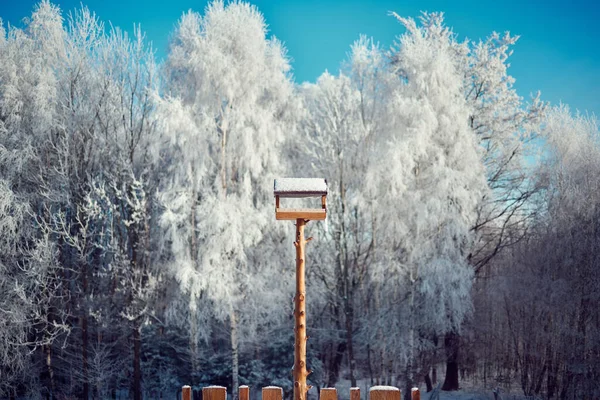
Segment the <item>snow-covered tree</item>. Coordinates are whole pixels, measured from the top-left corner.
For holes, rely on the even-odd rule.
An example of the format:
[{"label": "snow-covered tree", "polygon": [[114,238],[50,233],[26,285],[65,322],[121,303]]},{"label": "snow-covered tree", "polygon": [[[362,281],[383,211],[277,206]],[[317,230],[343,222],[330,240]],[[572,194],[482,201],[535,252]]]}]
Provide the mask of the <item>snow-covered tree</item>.
[{"label": "snow-covered tree", "polygon": [[[60,64],[64,56],[61,46],[64,33],[59,9],[44,0],[36,8],[25,30],[10,27],[8,32],[1,28],[0,51],[0,175],[2,179],[2,224],[3,228],[2,277],[4,299],[2,309],[3,328],[8,328],[3,333],[2,385],[0,391],[12,397],[20,382],[36,380],[35,374],[43,368],[49,373],[48,387],[52,387],[52,356],[50,346],[57,333],[63,333],[69,329],[64,323],[70,312],[65,306],[66,293],[60,277],[64,271],[59,263],[57,247],[50,232],[38,223],[45,210],[40,205],[40,163],[41,155],[38,149],[53,125],[56,79],[53,68]],[[31,353],[47,361],[41,367]],[[35,396],[38,386],[29,387],[30,395]]]},{"label": "snow-covered tree", "polygon": [[[530,104],[525,103],[513,87],[515,79],[508,74],[508,59],[512,52],[511,47],[518,41],[518,36],[511,36],[508,32],[501,36],[495,32],[484,41],[469,44],[467,53],[461,51],[459,64],[462,68],[464,77],[463,90],[470,109],[469,124],[475,134],[482,149],[488,183],[493,193],[482,202],[474,228],[480,235],[480,241],[474,249],[471,261],[477,273],[498,253],[519,239],[518,228],[523,235],[526,220],[529,216],[526,205],[534,190],[529,178],[531,174],[527,169],[527,157],[531,158],[537,144],[535,135],[541,122],[546,105],[540,99],[540,94],[533,98]],[[506,235],[511,230],[512,236]]]},{"label": "snow-covered tree", "polygon": [[[73,377],[73,391],[86,398],[96,377],[90,375],[90,337],[94,336],[101,347],[103,331],[115,321],[129,320],[134,308],[143,313],[146,307],[137,305],[136,294],[148,287],[148,209],[141,175],[145,173],[143,149],[153,126],[150,116],[150,90],[155,75],[152,54],[146,51],[139,29],[133,42],[117,28],[107,32],[94,14],[84,8],[72,14],[64,24],[59,9],[46,1],[41,1],[24,29],[12,28],[2,45],[3,59],[0,71],[3,77],[1,89],[4,134],[2,156],[12,187],[35,212],[35,226],[40,235],[44,233],[55,250],[55,257],[63,269],[59,279],[68,292],[54,294],[68,300],[56,306],[69,312],[73,329],[65,351],[48,351],[47,360],[50,379],[50,392],[54,393],[54,366]],[[135,398],[140,398],[139,343],[134,338],[143,321],[135,320],[133,345],[139,349],[133,361]],[[108,282],[120,281],[119,313],[109,303],[116,299],[117,286]]]},{"label": "snow-covered tree", "polygon": [[355,317],[360,311],[355,309],[359,301],[359,292],[366,278],[370,259],[373,253],[372,214],[370,203],[365,197],[365,176],[368,165],[370,150],[384,116],[385,79],[387,72],[384,57],[380,49],[365,37],[361,37],[353,46],[347,65],[337,77],[325,72],[315,84],[305,84],[299,89],[305,108],[305,114],[301,124],[304,134],[297,137],[293,144],[297,152],[294,156],[295,164],[299,165],[301,173],[327,177],[329,190],[328,221],[323,226],[322,238],[315,243],[318,262],[311,270],[310,274],[322,282],[320,296],[328,313],[321,315],[321,324],[332,322],[330,337],[320,337],[321,346],[332,347],[332,355],[326,359],[326,385],[333,387],[337,381],[344,353],[348,355],[351,385],[356,386],[356,367],[354,347]]},{"label": "snow-covered tree", "polygon": [[277,300],[283,286],[276,277],[281,276],[279,265],[270,259],[274,247],[268,233],[273,227],[271,182],[276,175],[283,172],[284,160],[280,159],[281,146],[289,132],[287,106],[291,100],[292,88],[289,78],[289,65],[282,45],[274,38],[268,39],[265,20],[255,7],[243,2],[224,3],[216,0],[206,8],[204,15],[193,12],[186,13],[181,19],[173,37],[166,66],[166,98],[158,103],[163,146],[157,151],[161,160],[168,163],[169,175],[160,191],[165,209],[160,221],[171,256],[169,260],[170,269],[185,292],[189,293],[192,336],[192,347],[197,343],[200,328],[197,303],[200,296],[207,296],[212,302],[211,315],[221,322],[228,322],[232,356],[233,393],[237,393],[239,368],[238,362],[240,342],[248,334],[256,331],[258,325],[282,314],[281,301]]},{"label": "snow-covered tree", "polygon": [[[35,377],[30,370],[37,370],[29,355],[37,350],[44,354],[50,354],[50,346],[56,337],[68,330],[66,323],[66,310],[55,307],[62,303],[55,298],[62,292],[61,283],[57,276],[61,271],[56,259],[56,248],[50,240],[49,232],[36,233],[31,227],[31,211],[26,201],[11,190],[10,182],[0,179],[0,245],[1,249],[0,264],[0,313],[3,322],[0,328],[0,365],[2,369],[2,379],[0,383],[0,394],[4,396],[14,396],[20,382],[34,381]],[[51,372],[53,367],[48,362],[46,368]],[[36,386],[31,389],[31,395],[35,395]],[[2,167],[8,167],[2,163]]]},{"label": "snow-covered tree", "polygon": [[451,30],[443,25],[437,14],[423,16],[420,27],[414,20],[397,17],[408,31],[400,37],[392,59],[398,78],[396,90],[389,100],[393,111],[391,127],[379,138],[368,180],[377,213],[377,238],[386,241],[378,275],[380,280],[391,283],[385,296],[401,303],[405,312],[394,315],[387,323],[398,323],[405,334],[390,338],[404,341],[402,358],[406,360],[408,384],[413,380],[416,353],[427,346],[426,339],[432,335],[440,335],[459,330],[462,322],[471,310],[470,292],[472,272],[467,259],[474,240],[471,230],[481,200],[488,190],[478,144],[468,125],[469,111],[462,92],[461,76],[457,66],[457,54]]}]

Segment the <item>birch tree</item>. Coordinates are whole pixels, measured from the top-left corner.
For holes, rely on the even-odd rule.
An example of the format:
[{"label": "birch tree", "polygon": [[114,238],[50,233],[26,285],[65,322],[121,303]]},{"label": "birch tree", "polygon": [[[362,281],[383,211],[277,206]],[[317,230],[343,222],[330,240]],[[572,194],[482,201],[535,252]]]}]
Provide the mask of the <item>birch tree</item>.
[{"label": "birch tree", "polygon": [[[512,52],[511,48],[519,38],[507,32],[501,36],[494,32],[485,40],[469,44],[467,53],[462,53],[460,65],[464,68],[464,89],[466,100],[470,107],[469,124],[475,134],[482,149],[487,181],[493,193],[483,202],[473,229],[481,234],[481,241],[474,249],[471,261],[477,274],[496,255],[504,248],[509,247],[520,236],[515,234],[518,228],[523,235],[524,223],[529,216],[525,206],[534,189],[529,178],[531,174],[527,169],[526,157],[532,157],[535,146],[536,133],[542,120],[546,105],[540,98],[540,92],[527,103],[517,93],[513,86],[515,79],[508,74],[508,59]],[[510,228],[513,234],[510,239],[506,234]]]},{"label": "birch tree", "polygon": [[166,67],[168,97],[159,104],[159,114],[166,117],[162,128],[164,145],[162,152],[172,163],[172,178],[161,190],[165,206],[161,220],[171,252],[171,270],[185,292],[189,293],[193,346],[198,336],[197,301],[200,296],[207,296],[213,303],[211,314],[218,320],[229,324],[232,360],[232,393],[237,394],[241,336],[253,331],[260,320],[268,321],[270,316],[281,315],[280,302],[274,300],[281,291],[276,277],[281,275],[277,266],[264,257],[274,250],[269,246],[268,223],[272,218],[272,188],[265,182],[271,182],[277,173],[283,172],[280,148],[287,134],[286,120],[290,117],[286,111],[292,92],[288,74],[289,66],[282,45],[274,38],[268,39],[264,19],[255,7],[243,2],[224,3],[217,1],[210,4],[203,15],[193,12],[186,13],[179,22],[171,45]]},{"label": "birch tree", "polygon": [[458,330],[471,309],[470,295],[472,271],[466,259],[475,238],[470,229],[475,220],[477,207],[487,190],[484,170],[477,142],[467,124],[469,111],[463,96],[455,49],[452,42],[453,34],[435,15],[424,15],[420,26],[413,20],[396,16],[408,31],[398,39],[397,49],[393,54],[393,62],[398,79],[397,90],[391,100],[394,113],[393,127],[377,142],[382,145],[374,154],[380,162],[374,164],[368,180],[376,206],[381,213],[377,220],[379,231],[378,236],[387,241],[386,268],[379,271],[380,279],[401,283],[407,294],[397,292],[397,286],[391,287],[391,297],[405,304],[406,351],[402,356],[406,361],[406,380],[409,388],[414,378],[416,354],[427,344],[422,340],[432,334],[442,334]]},{"label": "birch tree", "polygon": [[382,52],[372,41],[363,36],[355,43],[344,71],[335,76],[325,72],[315,84],[304,84],[300,90],[306,113],[302,123],[303,134],[294,143],[297,149],[301,149],[294,157],[304,170],[309,170],[316,176],[327,176],[330,190],[329,215],[325,230],[316,245],[319,261],[311,273],[322,282],[326,302],[323,306],[330,311],[322,317],[333,322],[331,337],[323,341],[327,347],[327,385],[333,387],[337,381],[344,353],[348,356],[351,385],[356,386],[356,365],[354,348],[355,314],[361,314],[356,304],[360,301],[359,292],[365,280],[373,251],[371,206],[364,194],[365,174],[368,166],[369,152],[384,116],[384,86],[387,70]]}]

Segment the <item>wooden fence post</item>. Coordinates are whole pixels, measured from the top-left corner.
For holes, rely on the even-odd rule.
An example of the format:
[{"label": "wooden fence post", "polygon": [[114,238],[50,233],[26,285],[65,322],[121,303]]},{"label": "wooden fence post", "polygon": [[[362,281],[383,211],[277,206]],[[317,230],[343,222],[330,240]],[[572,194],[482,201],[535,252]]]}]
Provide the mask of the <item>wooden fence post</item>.
[{"label": "wooden fence post", "polygon": [[397,387],[387,386],[375,386],[370,388],[369,393],[369,400],[401,400],[401,395],[400,391]]},{"label": "wooden fence post", "polygon": [[263,387],[262,390],[262,400],[282,400],[283,395],[283,391],[281,387],[274,386],[270,386],[268,387]]},{"label": "wooden fence post", "polygon": [[202,388],[202,399],[205,400],[226,400],[227,395],[226,393],[226,389],[225,387],[217,386],[210,386]]},{"label": "wooden fence post", "polygon": [[338,400],[337,397],[337,390],[334,388],[322,388],[320,391],[320,396],[319,400]]},{"label": "wooden fence post", "polygon": [[411,400],[420,400],[420,392],[418,388],[414,387],[411,391]]},{"label": "wooden fence post", "polygon": [[358,387],[352,387],[350,390],[350,400],[360,400],[360,388]]},{"label": "wooden fence post", "polygon": [[191,389],[191,387],[187,385],[186,385],[182,387],[182,400],[192,400]]},{"label": "wooden fence post", "polygon": [[247,385],[243,385],[239,387],[239,395],[238,400],[249,400],[249,388]]}]

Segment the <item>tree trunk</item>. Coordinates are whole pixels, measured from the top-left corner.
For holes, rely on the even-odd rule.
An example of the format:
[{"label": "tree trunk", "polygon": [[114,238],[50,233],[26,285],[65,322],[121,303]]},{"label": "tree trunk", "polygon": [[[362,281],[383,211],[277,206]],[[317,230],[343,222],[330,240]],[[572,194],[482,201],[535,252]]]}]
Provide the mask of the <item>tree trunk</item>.
[{"label": "tree trunk", "polygon": [[458,363],[459,341],[459,335],[453,331],[446,334],[444,341],[447,359],[446,364],[447,365],[445,379],[442,390],[449,391],[459,390],[459,374]]},{"label": "tree trunk", "polygon": [[141,381],[141,369],[140,360],[141,346],[140,329],[136,322],[134,322],[135,325],[133,331],[134,356],[133,357],[133,396],[134,400],[142,400]]},{"label": "tree trunk", "polygon": [[[200,355],[198,347],[198,323],[196,306],[196,298],[190,297],[189,311],[190,313],[190,328],[189,332],[190,336],[190,350],[192,369],[192,377],[195,378],[200,368]],[[196,262],[198,255],[198,240],[196,234],[196,216],[198,205],[198,193],[195,184],[192,190],[190,209],[190,225],[193,229],[190,229],[190,259],[195,270],[197,270]]]},{"label": "tree trunk", "polygon": [[367,359],[368,369],[370,380],[370,384],[372,387],[374,383],[373,374],[371,362],[371,353],[370,344],[367,344]]},{"label": "tree trunk", "polygon": [[411,390],[413,386],[414,380],[414,379],[412,375],[409,371],[409,370],[411,367],[409,364],[407,367],[407,378],[405,384],[405,393],[411,393]]},{"label": "tree trunk", "polygon": [[[192,377],[196,377],[199,371],[200,367],[200,356],[198,344],[198,321],[196,312],[196,306],[189,306],[190,316],[189,341],[191,368],[191,373]],[[190,298],[190,303],[195,302],[195,300]]]},{"label": "tree trunk", "polygon": [[548,375],[547,378],[547,398],[549,399],[553,399],[556,391],[557,381],[557,376],[556,372],[554,368],[553,361],[551,358],[549,361]]},{"label": "tree trunk", "polygon": [[50,384],[50,395],[53,397],[55,394],[55,390],[54,373],[52,363],[51,347],[50,345],[46,345],[46,363],[48,371]]},{"label": "tree trunk", "polygon": [[356,384],[355,369],[356,365],[354,357],[353,344],[353,307],[352,300],[351,298],[347,301],[346,308],[346,345],[348,353],[349,372],[350,374],[351,387],[356,387],[357,383]]},{"label": "tree trunk", "polygon": [[[432,367],[431,375],[432,385],[437,385],[437,368],[435,364]],[[437,335],[434,335],[433,338],[433,343],[435,347],[437,354],[438,344],[439,340]]]},{"label": "tree trunk", "polygon": [[82,279],[83,295],[82,293],[83,303],[81,320],[82,338],[82,368],[83,376],[82,399],[87,400],[89,399],[89,387],[88,364],[88,334],[87,301],[88,280],[87,277],[87,266],[85,261],[82,266]]},{"label": "tree trunk", "polygon": [[230,334],[231,340],[232,362],[232,399],[237,400],[238,395],[239,381],[239,359],[238,348],[239,350],[238,338],[237,317],[235,311],[231,305],[230,312],[230,325],[231,330]]},{"label": "tree trunk", "polygon": [[410,301],[409,324],[409,339],[408,360],[406,370],[406,394],[410,393],[413,386],[414,378],[413,372],[414,368],[415,360],[414,361],[415,333],[414,323],[415,317],[415,287],[417,272],[411,269],[410,276]]},{"label": "tree trunk", "polygon": [[339,377],[339,373],[343,358],[343,356],[346,350],[346,342],[344,341],[338,343],[336,348],[335,353],[331,360],[329,367],[329,378],[327,383],[327,387],[334,387],[337,382]]},{"label": "tree trunk", "polygon": [[[197,307],[195,298],[190,298],[189,310],[190,314],[190,331],[189,329],[190,339],[189,341],[191,357],[192,376],[195,377],[199,370],[200,358],[198,344],[198,332],[199,332],[197,316]],[[194,184],[191,195],[190,214],[190,223],[191,227],[190,234],[190,258],[192,262],[194,270],[197,270],[197,262],[198,252],[196,228],[197,208],[197,200],[198,194]]]},{"label": "tree trunk", "polygon": [[84,310],[84,314],[81,321],[82,335],[82,358],[83,380],[82,395],[82,399],[87,400],[89,399],[89,388],[88,365],[88,337],[87,333],[88,329],[88,322],[87,317]]},{"label": "tree trunk", "polygon": [[221,133],[221,159],[220,174],[223,191],[226,192],[227,188],[227,170],[226,155],[227,137],[228,123],[224,118],[219,125],[219,129]]},{"label": "tree trunk", "polygon": [[431,392],[433,389],[433,387],[431,379],[429,375],[429,372],[427,372],[424,377],[426,385],[426,390],[427,392]]}]

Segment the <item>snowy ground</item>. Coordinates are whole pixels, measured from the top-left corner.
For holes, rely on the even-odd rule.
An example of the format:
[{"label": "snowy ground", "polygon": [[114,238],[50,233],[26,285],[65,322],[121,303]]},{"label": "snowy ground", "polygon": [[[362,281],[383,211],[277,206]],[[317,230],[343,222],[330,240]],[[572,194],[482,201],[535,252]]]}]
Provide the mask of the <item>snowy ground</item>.
[{"label": "snowy ground", "polygon": [[[439,400],[494,400],[494,396],[491,389],[478,389],[466,383],[466,389],[452,392],[441,391],[439,394]],[[338,399],[343,400],[349,400],[350,382],[346,380],[342,380],[335,385],[338,392]],[[501,392],[501,399],[504,400],[535,400],[519,394]],[[357,382],[361,392],[361,400],[368,400],[367,392],[370,386],[366,380]],[[420,387],[422,400],[429,400],[432,393],[426,393],[424,387]],[[309,400],[317,400],[317,393],[314,387],[309,394]],[[402,393],[402,400],[410,400],[405,395],[401,387]]]}]

